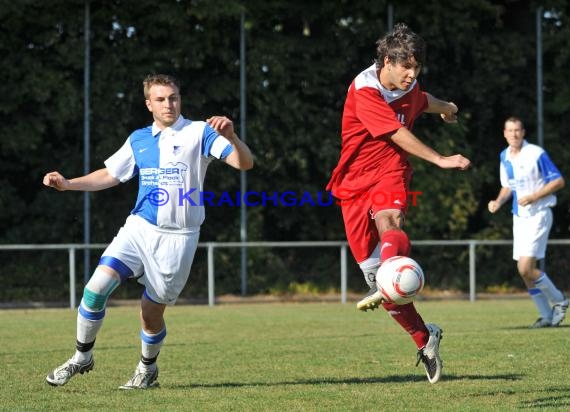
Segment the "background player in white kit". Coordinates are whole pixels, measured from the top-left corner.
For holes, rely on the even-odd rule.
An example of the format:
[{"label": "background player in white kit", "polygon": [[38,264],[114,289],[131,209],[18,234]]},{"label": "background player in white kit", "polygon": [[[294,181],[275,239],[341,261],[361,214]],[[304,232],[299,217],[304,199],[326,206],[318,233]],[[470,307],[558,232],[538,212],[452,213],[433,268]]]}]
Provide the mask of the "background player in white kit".
[{"label": "background player in white kit", "polygon": [[504,135],[509,146],[500,153],[500,179],[502,187],[496,199],[488,203],[489,212],[494,213],[512,197],[513,229],[513,259],[518,261],[517,268],[541,316],[531,327],[539,328],[559,325],[565,317],[568,306],[568,300],[564,295],[553,283],[546,273],[536,267],[537,259],[544,259],[549,234],[553,221],[551,208],[556,205],[556,197],[554,193],[564,187],[565,181],[561,174],[542,147],[524,141],[525,131],[522,121],[516,117],[509,117],[504,123]]},{"label": "background player in white kit", "polygon": [[96,336],[102,325],[107,299],[120,283],[128,278],[136,277],[145,287],[141,302],[141,333],[142,355],[133,377],[121,389],[143,389],[157,385],[158,370],[156,362],[166,334],[166,327],[163,315],[167,305],[173,305],[187,281],[198,242],[200,226],[206,216],[199,199],[208,165],[215,157],[237,169],[246,170],[254,167],[250,149],[235,134],[232,120],[222,116],[211,117],[205,122],[187,120],[181,114],[180,84],[174,77],[166,75],[150,75],[143,82],[146,105],[154,120],[152,125],[132,133],[122,147],[104,163],[106,167],[84,176],[68,180],[58,172],[50,172],[44,176],[43,183],[58,190],[96,191],[115,186],[139,174],[139,191],[135,206],[125,224],[103,254],[96,269],[86,286],[78,309],[76,351],[73,357],[49,373],[46,379],[49,384],[59,386],[66,384],[75,374],[88,372],[94,368],[93,349]]}]

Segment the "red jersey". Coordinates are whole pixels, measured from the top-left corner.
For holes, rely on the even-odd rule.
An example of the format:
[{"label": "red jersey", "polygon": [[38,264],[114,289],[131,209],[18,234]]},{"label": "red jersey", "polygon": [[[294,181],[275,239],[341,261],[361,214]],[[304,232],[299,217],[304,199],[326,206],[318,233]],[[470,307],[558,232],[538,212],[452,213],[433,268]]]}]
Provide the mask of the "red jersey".
[{"label": "red jersey", "polygon": [[378,78],[375,63],[358,75],[350,85],[344,107],[342,122],[342,147],[339,161],[326,188],[339,198],[346,198],[361,193],[378,182],[383,174],[411,169],[407,153],[388,138],[393,133],[403,126],[411,130],[415,120],[426,108],[428,104],[426,94],[420,90],[419,82],[415,81],[408,90],[389,90],[383,87]]}]

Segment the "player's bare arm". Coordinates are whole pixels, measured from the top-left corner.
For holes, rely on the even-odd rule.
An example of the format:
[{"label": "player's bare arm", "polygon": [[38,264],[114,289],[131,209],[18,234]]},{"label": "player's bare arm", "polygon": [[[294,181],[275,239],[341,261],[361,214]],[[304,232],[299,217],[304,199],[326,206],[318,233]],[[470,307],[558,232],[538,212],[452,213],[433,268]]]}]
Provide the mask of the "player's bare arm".
[{"label": "player's bare arm", "polygon": [[448,169],[457,169],[464,170],[468,169],[471,165],[471,161],[467,158],[460,154],[457,154],[449,156],[442,156],[436,164],[441,168]]},{"label": "player's bare arm", "polygon": [[426,93],[428,104],[427,108],[425,110],[426,113],[438,113],[445,122],[450,123],[457,123],[457,116],[458,108],[455,103],[446,101],[436,98],[432,94]]},{"label": "player's bare arm", "polygon": [[495,213],[510,199],[512,194],[512,190],[510,188],[504,187],[502,187],[496,199],[495,200],[491,200],[488,204],[488,209],[490,213]]},{"label": "player's bare arm", "polygon": [[253,158],[249,148],[237,135],[234,129],[233,122],[228,118],[224,116],[212,116],[205,121],[218,133],[228,139],[232,145],[234,150],[223,160],[228,164],[233,167],[240,170],[250,170],[253,166]]},{"label": "player's bare arm", "polygon": [[517,200],[518,204],[522,206],[526,206],[535,202],[542,198],[554,193],[561,189],[565,186],[565,181],[563,177],[561,177],[550,182],[545,185],[539,190],[529,195],[521,197]]},{"label": "player's bare arm", "polygon": [[470,167],[471,163],[470,160],[459,154],[457,154],[450,156],[443,156],[422,142],[405,127],[400,127],[391,137],[392,141],[408,153],[434,164],[441,168],[448,169],[456,168],[461,170],[465,170]]},{"label": "player's bare arm", "polygon": [[47,173],[43,179],[43,183],[45,186],[52,187],[59,191],[73,190],[76,191],[97,191],[106,189],[117,185],[121,182],[109,174],[106,168],[102,168],[87,175],[71,179],[67,179],[57,171]]}]

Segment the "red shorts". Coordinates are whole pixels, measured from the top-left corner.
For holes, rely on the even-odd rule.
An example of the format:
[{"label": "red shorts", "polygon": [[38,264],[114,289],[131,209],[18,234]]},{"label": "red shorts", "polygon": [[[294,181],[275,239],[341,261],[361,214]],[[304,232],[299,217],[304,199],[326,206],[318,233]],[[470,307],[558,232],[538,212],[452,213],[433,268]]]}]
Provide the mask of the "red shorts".
[{"label": "red shorts", "polygon": [[378,212],[385,210],[400,210],[405,216],[408,206],[408,196],[412,173],[411,169],[383,175],[380,182],[361,193],[353,193],[348,197],[349,192],[338,189],[338,193],[343,195],[343,199],[339,199],[349,246],[354,257],[358,263],[368,259],[381,240],[375,224],[374,218]]}]

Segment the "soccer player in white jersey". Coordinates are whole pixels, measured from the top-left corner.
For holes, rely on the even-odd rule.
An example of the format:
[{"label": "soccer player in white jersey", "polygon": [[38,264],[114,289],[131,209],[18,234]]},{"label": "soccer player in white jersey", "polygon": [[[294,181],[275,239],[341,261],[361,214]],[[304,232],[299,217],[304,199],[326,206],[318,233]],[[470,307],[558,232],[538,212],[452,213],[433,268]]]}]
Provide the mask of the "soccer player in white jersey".
[{"label": "soccer player in white jersey", "polygon": [[496,199],[488,202],[488,208],[491,213],[496,213],[512,196],[513,230],[513,259],[517,261],[517,268],[539,313],[540,318],[530,327],[537,328],[557,326],[564,320],[568,306],[568,300],[564,295],[553,283],[547,274],[536,267],[537,260],[544,258],[549,234],[553,221],[551,208],[556,205],[555,192],[563,188],[565,184],[565,180],[544,149],[528,142],[524,139],[525,133],[523,122],[518,117],[509,117],[504,123],[504,136],[509,146],[500,153],[500,181],[502,186]]},{"label": "soccer player in white jersey", "polygon": [[187,281],[198,242],[200,226],[205,216],[200,197],[208,164],[214,159],[219,159],[238,170],[247,170],[253,167],[253,158],[247,145],[236,135],[232,121],[225,116],[213,116],[205,122],[185,119],[181,114],[181,100],[179,83],[173,76],[157,74],[148,76],[143,83],[146,106],[153,116],[154,124],[133,132],[119,150],[105,161],[105,167],[82,177],[67,179],[58,172],[46,173],[42,183],[58,190],[97,191],[115,186],[138,175],[139,191],[135,206],[124,225],[102,255],[98,265],[84,290],[77,317],[76,352],[70,359],[47,375],[46,381],[53,386],[65,385],[75,374],[88,372],[94,368],[93,348],[96,336],[103,323],[107,299],[120,283],[129,278],[136,278],[144,286],[140,313],[142,354],[133,376],[121,389],[144,389],[158,385],[157,359],[166,335],[166,327],[163,314],[167,305],[173,305]]}]

